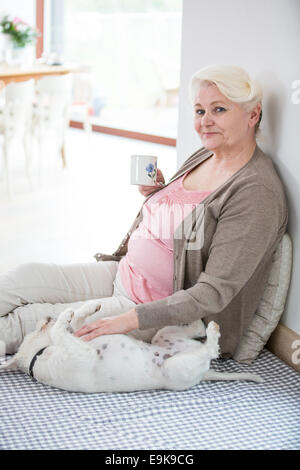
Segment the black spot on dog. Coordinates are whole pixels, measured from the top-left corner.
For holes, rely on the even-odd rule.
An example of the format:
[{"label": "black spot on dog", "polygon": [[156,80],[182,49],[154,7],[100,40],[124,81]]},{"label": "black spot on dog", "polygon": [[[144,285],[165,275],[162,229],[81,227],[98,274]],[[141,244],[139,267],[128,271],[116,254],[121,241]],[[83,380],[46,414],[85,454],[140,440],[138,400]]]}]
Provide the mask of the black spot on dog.
[{"label": "black spot on dog", "polygon": [[103,358],[102,354],[101,356],[101,351],[98,349],[96,350],[99,358],[101,361]]},{"label": "black spot on dog", "polygon": [[195,338],[196,340],[202,343],[205,343],[207,339],[207,336],[202,336],[204,337],[199,337]]}]

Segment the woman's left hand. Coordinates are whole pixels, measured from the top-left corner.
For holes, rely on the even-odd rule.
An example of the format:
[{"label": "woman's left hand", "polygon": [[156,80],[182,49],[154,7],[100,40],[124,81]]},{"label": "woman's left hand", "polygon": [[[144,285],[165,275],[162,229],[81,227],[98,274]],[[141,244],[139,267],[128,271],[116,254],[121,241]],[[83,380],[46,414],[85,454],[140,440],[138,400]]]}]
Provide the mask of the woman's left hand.
[{"label": "woman's left hand", "polygon": [[103,335],[120,334],[124,334],[129,332],[139,327],[137,314],[134,308],[127,312],[114,317],[105,317],[90,323],[82,327],[74,333],[74,336],[79,337],[83,337],[82,339],[87,342],[99,336]]}]

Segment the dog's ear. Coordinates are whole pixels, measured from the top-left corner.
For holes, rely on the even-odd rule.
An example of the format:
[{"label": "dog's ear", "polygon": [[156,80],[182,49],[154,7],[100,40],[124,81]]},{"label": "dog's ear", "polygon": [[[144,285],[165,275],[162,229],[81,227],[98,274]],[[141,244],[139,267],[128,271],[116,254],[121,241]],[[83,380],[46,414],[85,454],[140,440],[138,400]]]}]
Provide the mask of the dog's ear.
[{"label": "dog's ear", "polygon": [[0,367],[0,371],[5,370],[16,370],[18,368],[16,355],[15,354],[12,358],[7,361],[2,365]]}]

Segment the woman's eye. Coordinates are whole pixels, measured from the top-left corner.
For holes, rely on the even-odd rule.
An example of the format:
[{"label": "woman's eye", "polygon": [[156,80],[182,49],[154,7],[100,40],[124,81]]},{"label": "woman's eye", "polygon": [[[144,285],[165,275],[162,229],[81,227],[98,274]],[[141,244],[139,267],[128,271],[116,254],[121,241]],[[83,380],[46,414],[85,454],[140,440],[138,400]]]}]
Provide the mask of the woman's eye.
[{"label": "woman's eye", "polygon": [[226,109],[220,106],[218,108],[217,106],[214,110],[214,111],[219,112],[227,111],[225,110]]},{"label": "woman's eye", "polygon": [[[219,106],[213,109],[214,112],[219,113],[224,112],[227,110],[223,107]],[[195,113],[199,115],[202,116],[206,113],[205,112],[203,109],[196,109]]]}]

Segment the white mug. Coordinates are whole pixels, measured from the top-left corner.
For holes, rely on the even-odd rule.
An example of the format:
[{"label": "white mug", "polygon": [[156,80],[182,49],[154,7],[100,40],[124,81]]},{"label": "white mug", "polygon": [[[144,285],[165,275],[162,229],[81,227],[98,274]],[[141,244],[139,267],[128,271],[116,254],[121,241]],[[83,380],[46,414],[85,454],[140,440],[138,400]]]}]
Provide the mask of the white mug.
[{"label": "white mug", "polygon": [[141,185],[154,186],[156,185],[157,171],[157,156],[139,155],[131,155],[131,184],[136,185]]}]

